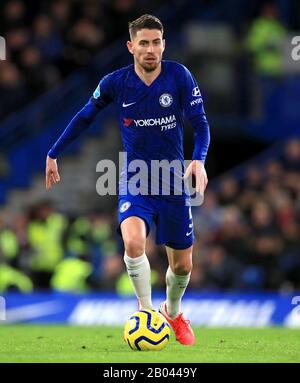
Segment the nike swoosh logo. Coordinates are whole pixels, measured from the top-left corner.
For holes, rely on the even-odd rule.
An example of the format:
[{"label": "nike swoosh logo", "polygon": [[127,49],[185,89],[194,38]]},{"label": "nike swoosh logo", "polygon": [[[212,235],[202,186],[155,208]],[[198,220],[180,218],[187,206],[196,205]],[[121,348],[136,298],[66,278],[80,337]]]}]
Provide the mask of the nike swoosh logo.
[{"label": "nike swoosh logo", "polygon": [[11,323],[16,322],[20,322],[26,320],[32,320],[49,315],[52,315],[61,312],[64,308],[61,302],[57,301],[47,301],[45,302],[35,303],[21,306],[9,309],[7,309],[6,314],[6,320]]},{"label": "nike swoosh logo", "polygon": [[132,105],[136,103],[137,102],[128,103],[127,105],[124,101],[122,105],[124,108]]},{"label": "nike swoosh logo", "polygon": [[186,233],[186,236],[188,236],[192,234],[193,230],[191,231]]}]

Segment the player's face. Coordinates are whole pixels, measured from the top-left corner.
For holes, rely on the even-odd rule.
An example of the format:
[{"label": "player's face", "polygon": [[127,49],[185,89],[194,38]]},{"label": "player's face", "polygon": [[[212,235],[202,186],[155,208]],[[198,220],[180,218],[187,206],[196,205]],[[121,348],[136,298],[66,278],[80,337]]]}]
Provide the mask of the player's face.
[{"label": "player's face", "polygon": [[142,67],[145,71],[150,72],[154,71],[159,65],[162,59],[162,55],[165,48],[165,41],[162,37],[161,31],[154,29],[140,29],[133,38],[132,41],[128,41],[127,44],[129,50],[133,55],[136,63]]}]

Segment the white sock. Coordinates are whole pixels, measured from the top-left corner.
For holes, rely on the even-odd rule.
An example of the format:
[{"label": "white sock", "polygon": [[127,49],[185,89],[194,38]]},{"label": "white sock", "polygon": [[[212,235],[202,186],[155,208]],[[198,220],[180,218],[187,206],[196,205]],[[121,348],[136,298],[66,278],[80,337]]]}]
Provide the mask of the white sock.
[{"label": "white sock", "polygon": [[166,288],[167,296],[167,313],[171,318],[175,318],[181,311],[181,299],[184,294],[189,282],[191,273],[184,275],[176,275],[169,266],[166,275],[166,280],[167,290]]},{"label": "white sock", "polygon": [[125,251],[124,259],[129,277],[132,283],[137,297],[142,307],[146,309],[153,309],[151,297],[151,270],[150,266],[149,261],[145,253],[140,256],[136,258],[132,258],[127,256]]}]

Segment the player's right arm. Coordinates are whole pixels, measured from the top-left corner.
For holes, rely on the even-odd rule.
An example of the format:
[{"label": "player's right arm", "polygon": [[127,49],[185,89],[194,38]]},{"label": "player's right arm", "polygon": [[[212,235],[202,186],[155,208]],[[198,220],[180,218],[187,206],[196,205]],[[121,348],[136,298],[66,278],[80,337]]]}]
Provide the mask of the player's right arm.
[{"label": "player's right arm", "polygon": [[59,182],[60,178],[56,160],[59,154],[83,132],[89,127],[99,112],[99,111],[112,102],[114,97],[112,83],[112,75],[110,74],[102,79],[87,104],[75,115],[61,135],[49,151],[46,160],[46,190],[50,189],[54,183]]}]

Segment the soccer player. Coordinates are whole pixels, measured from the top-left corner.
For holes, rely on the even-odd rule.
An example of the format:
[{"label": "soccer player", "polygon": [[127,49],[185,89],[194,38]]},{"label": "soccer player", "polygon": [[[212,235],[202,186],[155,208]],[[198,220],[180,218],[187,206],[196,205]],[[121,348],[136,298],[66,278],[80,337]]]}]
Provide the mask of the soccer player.
[{"label": "soccer player", "polygon": [[[186,179],[190,174],[194,174],[196,183],[196,191],[203,195],[208,181],[204,165],[210,140],[209,127],[207,122],[200,90],[194,78],[186,67],[176,62],[161,59],[166,45],[163,36],[163,27],[159,19],[151,15],[144,15],[129,24],[130,39],[127,43],[128,50],[133,55],[134,63],[118,70],[103,77],[89,101],[74,117],[48,153],[46,164],[46,186],[47,190],[60,180],[56,159],[63,149],[88,127],[99,111],[110,103],[115,102],[118,108],[121,133],[124,147],[128,157],[127,164],[136,159],[143,160],[149,167],[152,160],[163,160],[184,162],[183,147],[183,115],[187,117],[193,126],[195,143],[192,161],[185,171],[183,166],[179,175],[176,169],[172,176]],[[132,172],[122,172],[119,183],[119,232],[122,236],[125,249],[124,260],[138,300],[139,308],[153,309],[151,296],[150,265],[145,252],[146,240],[152,224],[156,224],[156,243],[165,245],[169,266],[166,273],[166,301],[161,304],[159,310],[172,326],[177,340],[182,344],[191,345],[195,343],[195,337],[189,321],[184,318],[181,309],[181,301],[189,281],[192,268],[192,254],[194,237],[190,198],[186,191],[177,196],[174,180],[170,178],[170,192],[168,196],[161,193],[154,195],[143,193],[135,195],[127,190]],[[160,185],[166,180],[159,176]]]}]

